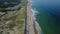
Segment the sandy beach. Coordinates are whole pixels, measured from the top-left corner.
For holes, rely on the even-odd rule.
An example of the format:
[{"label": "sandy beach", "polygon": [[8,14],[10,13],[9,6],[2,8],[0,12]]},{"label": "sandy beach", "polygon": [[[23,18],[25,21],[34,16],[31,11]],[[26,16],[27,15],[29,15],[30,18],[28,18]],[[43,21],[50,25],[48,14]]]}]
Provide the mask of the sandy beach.
[{"label": "sandy beach", "polygon": [[35,24],[33,14],[31,10],[31,7],[30,0],[28,0],[27,7],[27,34],[37,34],[35,27]]}]

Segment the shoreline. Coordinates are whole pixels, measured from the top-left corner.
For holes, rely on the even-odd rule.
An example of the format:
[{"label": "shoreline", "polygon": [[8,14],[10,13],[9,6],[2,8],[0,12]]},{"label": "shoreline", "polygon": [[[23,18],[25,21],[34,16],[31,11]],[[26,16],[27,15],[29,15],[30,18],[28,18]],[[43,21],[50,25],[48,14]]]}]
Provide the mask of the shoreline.
[{"label": "shoreline", "polygon": [[[32,9],[32,7],[31,7],[31,11],[33,15],[34,28],[35,30],[38,34],[42,34],[41,28],[36,20],[36,18],[35,18],[35,13],[38,13],[38,12],[36,12],[34,9]],[[33,5],[30,3],[31,6]],[[32,2],[32,1],[31,1]],[[34,11],[35,11],[35,12]]]},{"label": "shoreline", "polygon": [[35,27],[35,23],[33,22],[35,22],[33,17],[33,13],[31,9],[30,0],[28,0],[27,7],[27,32],[25,33],[30,34],[37,34],[36,28]]},{"label": "shoreline", "polygon": [[31,10],[30,1],[28,0],[27,7],[27,30],[26,34],[35,34],[33,26],[34,22],[33,24],[33,18]]},{"label": "shoreline", "polygon": [[27,7],[27,21],[26,30],[26,34],[41,34],[41,29],[37,21],[36,20],[35,15],[36,11],[34,12],[32,11],[34,11],[31,6],[30,0],[28,0]]},{"label": "shoreline", "polygon": [[34,11],[31,7],[32,11],[31,9],[33,15],[33,19],[36,31],[39,33],[37,34],[42,34],[41,28],[36,20],[35,15],[36,11],[35,13]]}]

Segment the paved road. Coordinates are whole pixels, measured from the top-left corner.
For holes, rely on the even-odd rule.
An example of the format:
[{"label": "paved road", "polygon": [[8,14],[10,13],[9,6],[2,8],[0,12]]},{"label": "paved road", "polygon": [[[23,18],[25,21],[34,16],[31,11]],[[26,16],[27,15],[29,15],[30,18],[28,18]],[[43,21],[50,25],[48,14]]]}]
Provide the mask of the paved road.
[{"label": "paved road", "polygon": [[28,1],[27,8],[27,34],[35,34],[34,31],[34,30],[33,23],[34,25],[33,21],[33,17],[30,4]]}]

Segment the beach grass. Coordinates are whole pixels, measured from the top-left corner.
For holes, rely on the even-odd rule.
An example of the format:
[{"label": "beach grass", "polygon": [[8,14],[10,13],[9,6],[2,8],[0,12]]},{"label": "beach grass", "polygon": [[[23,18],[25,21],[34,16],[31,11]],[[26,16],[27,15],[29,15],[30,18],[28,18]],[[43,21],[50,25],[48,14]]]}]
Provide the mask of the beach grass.
[{"label": "beach grass", "polygon": [[24,9],[26,9],[24,5],[19,11],[20,11],[19,16],[17,16],[16,22],[18,26],[18,30],[20,31],[20,34],[24,34],[24,23],[26,12],[26,10]]},{"label": "beach grass", "polygon": [[19,23],[18,29],[20,32],[20,34],[24,34],[24,22],[26,15],[26,0],[24,0],[24,4],[25,3],[23,7],[18,11],[20,11],[20,15],[19,13],[20,17],[19,15],[17,19],[20,19],[18,20],[17,21],[18,25]]},{"label": "beach grass", "polygon": [[23,0],[25,4],[27,1],[27,0]]},{"label": "beach grass", "polygon": [[[17,34],[19,33],[19,34],[24,34],[24,20],[25,20],[25,16],[26,16],[26,0],[24,0],[24,6],[21,7],[21,9],[18,10],[15,10],[15,11],[7,11],[7,13],[6,16],[4,16],[5,21],[8,21],[9,22],[7,25],[9,25],[9,28],[15,30],[15,32],[18,32]],[[0,8],[1,10],[5,10],[3,8]],[[16,13],[15,13],[16,12]],[[11,13],[11,14],[10,14]],[[6,17],[7,16],[7,17]],[[18,31],[19,31],[19,32]]]},{"label": "beach grass", "polygon": [[[12,18],[13,20],[14,22],[15,20],[15,24],[17,25],[17,28],[20,34],[24,34],[24,22],[26,14],[26,6],[24,6],[19,10],[17,11],[19,11],[18,14],[19,15],[17,15]],[[16,18],[16,16],[17,16],[17,17]],[[13,24],[13,26],[14,26],[14,25]],[[12,27],[12,26],[11,25],[11,27]]]}]

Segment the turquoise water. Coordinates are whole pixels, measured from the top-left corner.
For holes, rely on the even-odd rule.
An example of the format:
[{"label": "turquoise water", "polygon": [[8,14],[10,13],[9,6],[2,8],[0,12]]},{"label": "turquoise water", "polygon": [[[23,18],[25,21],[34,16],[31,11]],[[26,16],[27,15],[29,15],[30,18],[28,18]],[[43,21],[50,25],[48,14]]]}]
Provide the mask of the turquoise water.
[{"label": "turquoise water", "polygon": [[41,29],[43,33],[41,34],[60,34],[60,0],[31,0],[32,2],[31,1],[32,5],[32,9],[37,11],[39,13],[35,13],[36,20],[41,28]]}]

